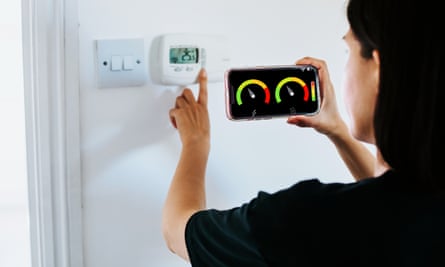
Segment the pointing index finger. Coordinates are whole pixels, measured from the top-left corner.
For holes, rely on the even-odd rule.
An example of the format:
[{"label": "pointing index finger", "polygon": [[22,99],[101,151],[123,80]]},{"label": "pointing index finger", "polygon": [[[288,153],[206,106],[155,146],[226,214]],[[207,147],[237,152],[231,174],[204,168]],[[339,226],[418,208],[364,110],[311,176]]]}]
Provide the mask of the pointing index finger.
[{"label": "pointing index finger", "polygon": [[205,69],[203,68],[202,68],[199,73],[198,78],[199,88],[198,103],[203,103],[201,104],[207,105],[208,94],[207,87],[207,74]]}]

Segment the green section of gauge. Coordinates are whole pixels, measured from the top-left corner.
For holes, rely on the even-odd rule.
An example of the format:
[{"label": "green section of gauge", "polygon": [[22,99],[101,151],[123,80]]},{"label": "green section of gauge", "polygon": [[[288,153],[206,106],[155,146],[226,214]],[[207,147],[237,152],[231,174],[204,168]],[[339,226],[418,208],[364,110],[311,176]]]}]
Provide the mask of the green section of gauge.
[{"label": "green section of gauge", "polygon": [[276,88],[275,93],[275,98],[277,103],[279,103],[283,100],[281,100],[280,92],[282,87],[287,83],[291,82],[295,82],[301,85],[301,86],[304,90],[304,99],[306,102],[309,96],[309,90],[305,82],[299,78],[295,77],[287,77],[280,81]]},{"label": "green section of gauge", "polygon": [[255,84],[259,86],[265,90],[266,96],[265,103],[269,103],[270,99],[270,94],[266,84],[263,82],[257,79],[251,79],[244,81],[238,88],[236,94],[236,100],[238,105],[242,105],[243,102],[242,101],[241,94],[244,88],[250,85]]}]

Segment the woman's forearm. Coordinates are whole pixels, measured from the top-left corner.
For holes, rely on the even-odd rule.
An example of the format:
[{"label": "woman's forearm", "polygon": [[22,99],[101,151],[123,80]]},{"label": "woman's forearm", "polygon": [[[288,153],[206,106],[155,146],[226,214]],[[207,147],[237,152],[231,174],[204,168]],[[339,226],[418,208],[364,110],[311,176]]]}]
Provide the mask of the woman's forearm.
[{"label": "woman's forearm", "polygon": [[357,140],[350,134],[348,129],[346,125],[342,124],[341,128],[336,134],[328,135],[328,137],[334,144],[339,154],[353,176],[357,181],[366,178],[371,177],[375,175],[376,162],[376,158],[371,152],[364,144]]},{"label": "woman's forearm", "polygon": [[185,228],[187,222],[191,215],[197,211],[204,209],[206,205],[205,186],[205,175],[209,152],[207,146],[183,147],[178,164],[169,189],[163,212],[163,234],[169,249],[183,258],[188,260],[184,236]]}]

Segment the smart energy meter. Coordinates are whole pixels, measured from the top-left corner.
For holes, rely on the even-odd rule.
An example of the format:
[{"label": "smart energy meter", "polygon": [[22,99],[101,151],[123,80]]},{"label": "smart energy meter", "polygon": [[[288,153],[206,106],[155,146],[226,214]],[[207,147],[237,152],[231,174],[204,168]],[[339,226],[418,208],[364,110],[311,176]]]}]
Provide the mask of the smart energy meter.
[{"label": "smart energy meter", "polygon": [[230,60],[228,42],[224,36],[216,35],[179,33],[175,34],[166,34],[159,37],[156,44],[155,52],[156,62],[153,62],[154,80],[162,84],[171,85],[190,85],[197,82],[197,76],[201,68],[205,68],[207,72],[209,82],[223,82],[225,70],[227,69]]}]

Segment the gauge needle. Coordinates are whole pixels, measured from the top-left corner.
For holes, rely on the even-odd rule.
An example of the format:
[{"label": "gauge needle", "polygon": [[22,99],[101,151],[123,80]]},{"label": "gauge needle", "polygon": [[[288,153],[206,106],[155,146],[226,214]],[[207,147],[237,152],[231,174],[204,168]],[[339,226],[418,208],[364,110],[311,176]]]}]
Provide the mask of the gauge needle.
[{"label": "gauge needle", "polygon": [[294,93],[292,89],[288,86],[286,86],[287,89],[290,96],[294,96]]},{"label": "gauge needle", "polygon": [[253,91],[248,88],[247,87],[250,97],[253,99],[256,97]]}]

